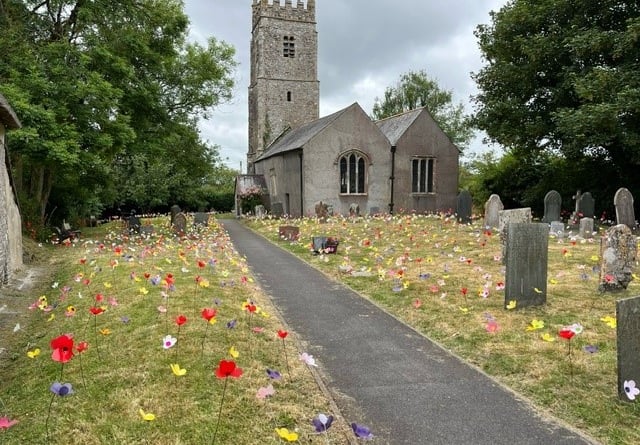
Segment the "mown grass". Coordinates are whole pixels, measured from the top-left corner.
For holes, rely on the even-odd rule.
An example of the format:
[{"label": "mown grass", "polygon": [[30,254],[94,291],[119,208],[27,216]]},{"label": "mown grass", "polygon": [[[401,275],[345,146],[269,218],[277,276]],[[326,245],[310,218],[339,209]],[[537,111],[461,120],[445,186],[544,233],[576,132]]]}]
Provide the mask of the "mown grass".
[{"label": "mown grass", "polygon": [[[453,219],[440,216],[403,215],[392,217],[360,218],[352,219],[336,217],[323,224],[311,219],[281,221],[274,219],[248,221],[250,227],[309,262],[330,276],[348,285],[418,330],[529,399],[543,412],[551,414],[607,444],[640,443],[640,410],[638,402],[619,401],[617,394],[616,329],[605,322],[607,317],[615,317],[617,299],[639,295],[640,281],[633,280],[628,289],[618,293],[598,293],[599,235],[585,241],[572,234],[562,239],[550,238],[549,245],[547,304],[540,307],[505,309],[505,297],[500,285],[505,280],[499,235],[478,225],[459,225]],[[310,252],[312,236],[337,236],[340,240],[337,254],[312,256]],[[572,339],[570,357],[567,341],[556,335],[561,328],[579,322],[585,330]],[[278,226],[297,225],[300,229],[300,241],[292,242],[279,239]],[[544,328],[531,330],[533,320],[543,320]],[[584,346],[596,346],[597,352],[586,352]],[[498,329],[491,333],[491,324]]]},{"label": "mown grass", "polygon": [[[327,436],[316,434],[310,420],[319,413],[333,414],[337,419],[327,434],[333,444],[350,443],[352,431],[340,417],[318,379],[317,371],[298,359],[303,347],[292,331],[283,341],[277,330],[289,331],[278,313],[253,280],[243,258],[239,257],[216,221],[206,229],[193,232],[180,239],[167,230],[167,218],[142,222],[155,224],[155,233],[151,237],[128,236],[122,227],[112,224],[85,230],[80,241],[67,245],[39,247],[41,256],[52,258],[48,265],[48,279],[42,289],[26,295],[15,292],[25,313],[14,330],[3,329],[0,392],[0,416],[19,423],[0,429],[0,442],[4,444],[265,444],[286,442],[274,430],[282,427],[296,433],[301,443],[326,443]],[[76,347],[81,340],[88,342],[88,349],[63,364],[52,360],[51,340],[65,333],[73,337]],[[215,371],[222,360],[232,360],[244,371],[240,378],[217,379]],[[53,394],[49,388],[54,381],[72,383],[75,394],[63,397]],[[215,324],[209,324],[200,314],[204,307],[216,308]],[[274,394],[264,399],[257,398],[258,390],[273,384]],[[178,342],[171,349],[163,349],[163,338],[170,333]],[[176,363],[188,371],[183,377],[174,375],[169,365]],[[265,370],[278,370],[282,377],[274,381]],[[155,420],[144,420],[139,410],[155,415]],[[185,315],[188,322],[178,327],[177,316]],[[104,312],[93,316],[91,308],[104,308]],[[251,312],[248,301],[258,306]],[[233,358],[231,347],[240,354]]]}]

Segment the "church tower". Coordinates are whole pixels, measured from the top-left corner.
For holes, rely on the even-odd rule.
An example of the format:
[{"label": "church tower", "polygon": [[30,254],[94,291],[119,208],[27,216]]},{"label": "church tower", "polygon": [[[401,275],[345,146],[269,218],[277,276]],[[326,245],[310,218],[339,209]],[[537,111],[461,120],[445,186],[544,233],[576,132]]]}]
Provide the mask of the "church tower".
[{"label": "church tower", "polygon": [[319,118],[319,83],[317,73],[317,36],[315,16],[315,0],[306,0],[306,5],[300,0],[285,0],[284,6],[280,4],[280,0],[252,0],[252,26],[250,79],[249,94],[249,144],[247,158],[247,167],[249,175],[255,173],[254,162],[273,141],[287,129],[297,127]]}]

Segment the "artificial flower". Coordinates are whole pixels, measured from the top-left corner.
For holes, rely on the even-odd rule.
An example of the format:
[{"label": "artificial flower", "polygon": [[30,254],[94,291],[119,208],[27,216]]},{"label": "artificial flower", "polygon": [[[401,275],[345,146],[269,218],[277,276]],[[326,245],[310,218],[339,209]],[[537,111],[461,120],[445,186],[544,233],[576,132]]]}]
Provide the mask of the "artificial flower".
[{"label": "artificial flower", "polygon": [[640,389],[636,387],[636,382],[633,380],[626,380],[623,382],[623,386],[625,393],[629,399],[633,401],[640,392]]},{"label": "artificial flower", "polygon": [[176,344],[177,340],[176,338],[170,335],[166,335],[163,339],[163,347],[164,349],[168,349],[172,347]]},{"label": "artificial flower", "polygon": [[81,341],[83,342],[79,342],[76,346],[76,351],[79,353],[81,353],[88,349],[88,343],[85,341]]},{"label": "artificial flower", "polygon": [[41,351],[39,348],[35,348],[34,350],[30,351],[27,352],[27,356],[32,359],[37,357],[40,355]]},{"label": "artificial flower", "polygon": [[516,308],[517,302],[516,300],[510,300],[506,306],[506,309],[511,310]]},{"label": "artificial flower", "polygon": [[334,417],[331,415],[328,416],[320,412],[316,417],[312,419],[312,424],[314,425],[316,432],[320,433],[325,432],[329,429],[332,424]]},{"label": "artificial flower", "polygon": [[216,309],[214,308],[203,308],[201,314],[202,318],[211,323],[211,320],[215,318],[217,313]]},{"label": "artificial flower", "polygon": [[51,392],[52,392],[57,395],[62,397],[73,394],[74,392],[71,383],[66,383],[54,382],[50,387]]},{"label": "artificial flower", "polygon": [[267,368],[266,371],[267,375],[272,379],[276,380],[281,378],[281,374],[278,371],[270,369]]},{"label": "artificial flower", "polygon": [[241,376],[243,372],[241,368],[237,367],[234,361],[221,360],[215,373],[218,378],[223,378],[232,377],[237,378]]},{"label": "artificial flower", "polygon": [[298,434],[294,432],[289,431],[287,428],[276,428],[275,430],[280,438],[281,438],[289,442],[293,442],[298,440]]},{"label": "artificial flower", "polygon": [[279,335],[277,336],[284,340],[287,337],[288,333],[287,331],[282,330],[278,330],[277,334]]},{"label": "artificial flower", "polygon": [[180,326],[184,325],[187,321],[187,317],[181,314],[175,320],[177,325]]},{"label": "artificial flower", "polygon": [[368,427],[354,423],[352,423],[351,426],[353,431],[356,436],[357,437],[362,439],[369,440],[373,439],[373,435],[369,429]]},{"label": "artificial flower", "polygon": [[104,312],[104,310],[102,307],[98,307],[92,306],[90,309],[90,311],[92,314],[97,316],[98,315]]},{"label": "artificial flower", "polygon": [[544,321],[535,319],[534,318],[526,328],[526,331],[532,331],[544,328],[545,324],[544,325]]},{"label": "artificial flower", "polygon": [[566,328],[562,328],[558,333],[558,335],[562,338],[569,340],[571,340],[575,334],[575,332],[570,329]]},{"label": "artificial flower", "polygon": [[51,340],[50,345],[53,350],[52,353],[52,359],[57,362],[64,363],[68,362],[73,356],[73,350],[74,342],[72,338],[66,335],[62,335]]},{"label": "artificial flower", "polygon": [[172,371],[175,376],[182,376],[186,375],[187,371],[186,369],[182,368],[181,368],[179,364],[170,364],[170,367]]},{"label": "artificial flower", "polygon": [[106,336],[111,334],[111,330],[110,329],[105,327],[105,328],[100,329],[100,331],[99,331],[102,335]]},{"label": "artificial flower", "polygon": [[615,317],[607,316],[603,317],[599,319],[604,322],[608,326],[612,328],[616,328],[617,326],[617,321]]},{"label": "artificial flower", "polygon": [[265,399],[267,397],[271,396],[276,393],[272,385],[271,384],[266,387],[260,387],[257,392],[256,397],[261,400]]},{"label": "artificial flower", "polygon": [[239,355],[239,353],[236,349],[235,346],[231,346],[229,350],[229,354],[232,358],[237,359]]},{"label": "artificial flower", "polygon": [[156,419],[156,417],[155,415],[151,413],[146,413],[141,407],[139,410],[139,413],[142,419],[146,421],[152,421]]},{"label": "artificial flower", "polygon": [[307,365],[317,367],[317,365],[313,356],[305,352],[304,352],[299,355],[299,359]]},{"label": "artificial flower", "polygon": [[555,339],[552,335],[548,333],[545,333],[541,335],[542,340],[546,341],[547,342],[554,342],[555,340]]},{"label": "artificial flower", "polygon": [[18,423],[18,421],[16,420],[11,420],[7,417],[6,416],[4,417],[0,417],[0,429],[5,429],[5,430]]}]

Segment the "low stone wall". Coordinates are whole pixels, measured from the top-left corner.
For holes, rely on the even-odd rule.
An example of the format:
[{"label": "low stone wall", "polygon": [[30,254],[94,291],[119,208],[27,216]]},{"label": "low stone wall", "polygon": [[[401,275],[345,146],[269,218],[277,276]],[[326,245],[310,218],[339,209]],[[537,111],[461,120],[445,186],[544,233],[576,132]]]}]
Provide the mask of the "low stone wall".
[{"label": "low stone wall", "polygon": [[13,189],[11,185],[6,163],[5,136],[5,126],[0,122],[0,286],[7,283],[10,276],[17,270],[23,267],[22,250],[22,227],[20,214],[16,202]]}]

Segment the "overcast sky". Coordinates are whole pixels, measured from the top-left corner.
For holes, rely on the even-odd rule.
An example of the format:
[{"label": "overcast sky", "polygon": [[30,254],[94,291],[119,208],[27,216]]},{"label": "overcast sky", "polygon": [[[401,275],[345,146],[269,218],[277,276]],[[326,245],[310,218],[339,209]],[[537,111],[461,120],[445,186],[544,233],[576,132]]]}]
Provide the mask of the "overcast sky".
[{"label": "overcast sky", "polygon": [[[483,63],[473,31],[477,25],[490,23],[489,12],[500,8],[508,0],[316,0],[316,16],[318,36],[318,73],[320,84],[320,117],[325,116],[356,102],[370,115],[376,97],[382,97],[386,88],[395,85],[401,75],[409,71],[425,70],[430,77],[436,80],[440,88],[452,91],[455,103],[462,103],[472,112],[469,97],[477,91],[469,73],[479,71]],[[185,0],[186,11],[191,21],[190,37],[203,44],[210,35],[235,47],[238,66],[234,77],[236,85],[232,101],[215,109],[210,119],[201,123],[202,138],[221,147],[221,156],[225,163],[232,168],[245,170],[248,139],[248,119],[249,53],[251,34],[251,0]],[[479,136],[472,144],[471,150],[477,152],[483,149]]]}]

